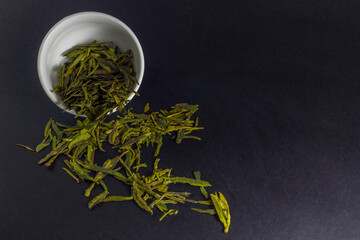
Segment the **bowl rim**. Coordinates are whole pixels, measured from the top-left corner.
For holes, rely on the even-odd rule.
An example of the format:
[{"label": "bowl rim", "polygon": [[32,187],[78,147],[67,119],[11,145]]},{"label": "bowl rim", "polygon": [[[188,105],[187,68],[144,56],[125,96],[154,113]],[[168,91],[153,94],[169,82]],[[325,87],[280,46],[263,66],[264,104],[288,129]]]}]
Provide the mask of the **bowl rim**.
[{"label": "bowl rim", "polygon": [[[136,76],[138,83],[134,86],[134,91],[138,91],[143,79],[144,72],[145,66],[145,61],[143,51],[140,43],[138,39],[132,30],[123,22],[117,18],[108,14],[100,12],[94,11],[85,11],[81,12],[78,12],[67,16],[58,21],[55,25],[54,24],[46,34],[42,41],[38,51],[37,62],[37,70],[39,79],[43,89],[46,94],[51,101],[56,104],[59,108],[64,109],[61,105],[62,101],[57,103],[53,100],[53,96],[52,94],[45,85],[45,81],[41,73],[41,61],[43,57],[43,51],[46,44],[51,34],[61,25],[68,20],[83,16],[89,15],[90,16],[94,16],[103,18],[108,19],[122,26],[131,37],[134,41],[137,48],[139,52],[140,57],[139,61],[140,65],[139,69],[137,69]],[[128,103],[135,95],[135,93],[131,93],[127,99]],[[76,114],[74,110],[67,109],[66,112],[70,113],[74,115]]]}]

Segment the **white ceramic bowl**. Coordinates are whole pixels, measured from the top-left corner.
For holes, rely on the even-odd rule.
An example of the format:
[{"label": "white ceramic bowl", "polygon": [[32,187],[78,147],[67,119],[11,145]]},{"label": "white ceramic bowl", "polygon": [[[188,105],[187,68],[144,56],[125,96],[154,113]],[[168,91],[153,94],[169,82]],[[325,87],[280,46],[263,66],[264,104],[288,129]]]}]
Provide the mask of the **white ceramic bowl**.
[{"label": "white ceramic bowl", "polygon": [[[61,71],[61,67],[67,59],[61,55],[66,51],[76,45],[90,43],[95,40],[100,41],[111,41],[123,51],[130,49],[133,51],[133,63],[139,85],[135,86],[134,90],[137,91],[142,81],[144,70],[144,58],[141,46],[137,38],[130,28],[116,18],[106,14],[97,12],[81,12],[65,17],[53,26],[45,36],[39,49],[37,66],[39,78],[42,86],[48,97],[58,106],[63,109],[66,108],[60,96],[52,92],[58,81],[59,75]],[[135,94],[134,93],[129,96],[128,100],[131,100]],[[66,110],[70,113],[75,114],[75,110]]]}]

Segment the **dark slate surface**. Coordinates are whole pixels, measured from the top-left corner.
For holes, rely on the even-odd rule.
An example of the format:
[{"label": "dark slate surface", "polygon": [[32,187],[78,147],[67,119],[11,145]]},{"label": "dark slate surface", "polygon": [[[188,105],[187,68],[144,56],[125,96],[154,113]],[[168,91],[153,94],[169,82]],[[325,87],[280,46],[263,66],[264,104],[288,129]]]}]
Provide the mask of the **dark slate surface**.
[{"label": "dark slate surface", "polygon": [[[182,239],[325,240],[360,240],[360,129],[359,125],[360,109],[360,3],[356,1],[208,1],[117,1],[113,0],[93,1],[39,1],[1,0],[0,7],[0,113],[1,118],[0,177],[0,239]],[[35,163],[46,153],[37,154],[15,147],[16,142],[35,146],[41,139],[44,125],[51,116],[63,123],[74,124],[73,116],[64,113],[47,98],[38,79],[36,65],[38,49],[45,34],[58,21],[69,14],[89,10],[107,13],[121,19],[135,32],[143,47],[146,63],[145,73],[139,96],[128,105],[139,111],[149,101],[153,110],[166,108],[178,102],[187,102],[200,105],[199,118],[205,129],[197,134],[204,139],[200,142],[189,140],[178,146],[168,137],[159,156],[164,167],[173,167],[173,174],[191,177],[192,170],[201,170],[203,178],[212,182],[211,192],[220,191],[226,196],[231,207],[232,223],[229,234],[222,233],[222,225],[216,218],[191,211],[188,206],[179,206],[179,214],[159,222],[160,213],[151,216],[131,202],[107,204],[88,210],[86,206],[88,200],[83,195],[86,184],[77,184],[61,170],[63,162],[59,161],[51,171]],[[113,182],[111,186],[120,194],[129,194],[127,189]],[[151,165],[152,159],[150,149],[143,153],[143,159]],[[201,196],[196,188],[191,188],[196,198]],[[110,152],[97,157],[104,159],[111,156]],[[187,186],[176,188],[189,190]]]}]

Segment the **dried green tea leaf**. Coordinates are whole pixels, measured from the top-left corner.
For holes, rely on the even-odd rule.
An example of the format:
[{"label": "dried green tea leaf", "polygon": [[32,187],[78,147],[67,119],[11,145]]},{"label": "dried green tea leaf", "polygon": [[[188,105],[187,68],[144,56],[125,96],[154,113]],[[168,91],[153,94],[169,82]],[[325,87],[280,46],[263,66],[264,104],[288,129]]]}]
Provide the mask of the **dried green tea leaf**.
[{"label": "dried green tea leaf", "polygon": [[196,136],[189,135],[185,135],[184,137],[183,135],[183,139],[187,138],[192,139],[198,140],[201,141],[201,138]]},{"label": "dried green tea leaf", "polygon": [[64,56],[71,59],[72,58],[73,58],[82,53],[84,53],[85,50],[81,49],[77,50],[75,50],[69,51],[63,54]]},{"label": "dried green tea leaf", "polygon": [[50,119],[47,123],[44,130],[44,136],[46,139],[49,133],[49,130],[51,126],[53,120],[51,117]]},{"label": "dried green tea leaf", "polygon": [[140,136],[132,138],[129,139],[120,146],[118,147],[124,147],[132,145],[135,143],[136,143],[143,139],[147,138],[151,135],[150,131],[149,133],[146,133]]},{"label": "dried green tea leaf", "polygon": [[205,209],[191,208],[192,210],[202,213],[206,213],[211,215],[215,215],[216,214],[216,210],[214,209]]},{"label": "dried green tea leaf", "polygon": [[57,138],[55,137],[57,136],[51,136],[50,139],[51,137],[52,147],[53,150],[56,149],[58,142]]},{"label": "dried green tea leaf", "polygon": [[87,129],[83,128],[85,129],[82,129],[77,137],[70,142],[68,148],[71,149],[75,146],[90,139],[91,138],[91,134],[89,133]]},{"label": "dried green tea leaf", "polygon": [[211,199],[207,200],[201,201],[197,201],[191,200],[191,202],[205,205],[213,205],[213,204]]},{"label": "dried green tea leaf", "polygon": [[131,196],[108,196],[102,200],[102,202],[106,202],[119,201],[124,201],[133,200],[133,197]]},{"label": "dried green tea leaf", "polygon": [[51,138],[47,138],[46,140],[37,145],[36,150],[35,148],[36,152],[39,152],[45,148],[45,147],[49,146],[51,142]]},{"label": "dried green tea leaf", "polygon": [[93,198],[88,204],[88,208],[91,209],[96,205],[104,200],[109,193],[110,192],[104,191],[106,192],[103,192]]},{"label": "dried green tea leaf", "polygon": [[158,158],[156,159],[155,159],[153,168],[153,172],[154,172],[158,170],[158,166],[160,159]]},{"label": "dried green tea leaf", "polygon": [[101,167],[96,165],[88,164],[83,163],[82,166],[83,166],[87,169],[94,171],[100,172],[112,175],[116,178],[120,180],[125,183],[127,182],[127,178],[123,175],[117,171]]},{"label": "dried green tea leaf", "polygon": [[64,152],[69,144],[69,142],[65,142],[65,141],[63,142],[59,144],[58,144],[57,148],[52,151],[48,154],[42,159],[38,162],[39,165],[45,163],[47,161],[52,157],[56,155],[58,156],[59,154]]},{"label": "dried green tea leaf", "polygon": [[227,233],[229,229],[230,223],[231,218],[230,215],[229,207],[226,200],[222,194],[220,193],[216,193],[214,194],[210,194],[210,196],[215,207],[215,209],[220,221],[223,223],[224,227],[224,232]]},{"label": "dried green tea leaf", "polygon": [[85,180],[94,181],[93,177],[91,177],[88,173],[79,163],[82,163],[80,162],[78,163],[75,159],[71,159],[68,163],[72,171],[83,180]]},{"label": "dried green tea leaf", "polygon": [[[160,202],[162,203],[156,204],[156,206],[162,213],[166,213],[168,211],[168,207],[167,209],[166,203],[164,203],[165,201]],[[175,204],[176,204],[175,200],[174,203]]]},{"label": "dried green tea leaf", "polygon": [[16,144],[16,145],[24,148],[30,151],[35,151],[35,150],[25,145],[21,144]]},{"label": "dried green tea leaf", "polygon": [[93,182],[85,191],[85,196],[88,197],[90,196],[91,192],[95,185],[95,182]]},{"label": "dried green tea leaf", "polygon": [[161,221],[168,215],[177,215],[178,214],[178,210],[176,209],[171,209],[169,210],[163,214],[161,218],[158,220]]},{"label": "dried green tea leaf", "polygon": [[57,157],[57,155],[56,155],[52,157],[49,161],[45,163],[45,166],[50,167],[54,161]]},{"label": "dried green tea leaf", "polygon": [[62,135],[62,134],[55,122],[56,121],[53,121],[51,122],[52,128],[55,132],[58,138],[60,139]]},{"label": "dried green tea leaf", "polygon": [[63,167],[62,169],[70,176],[78,183],[79,183],[79,179],[69,170],[68,169]]},{"label": "dried green tea leaf", "polygon": [[99,180],[100,185],[103,187],[104,191],[104,192],[108,192],[108,189],[106,185],[103,180]]},{"label": "dried green tea leaf", "polygon": [[150,106],[149,103],[147,103],[144,108],[144,113],[148,112],[150,110]]},{"label": "dried green tea leaf", "polygon": [[[209,197],[209,196],[206,190],[202,185],[200,188],[201,192],[206,199],[210,198]],[[193,171],[193,172],[195,179],[200,180],[201,180],[201,175],[200,171]]]},{"label": "dried green tea leaf", "polygon": [[231,218],[230,213],[229,206],[226,199],[225,198],[221,192],[218,192],[219,197],[220,201],[220,204],[223,210],[224,215],[226,219],[226,223],[225,232],[228,232],[229,227],[231,222]]},{"label": "dried green tea leaf", "polygon": [[91,164],[95,163],[94,162],[95,147],[92,145],[88,145],[87,148],[87,162]]},{"label": "dried green tea leaf", "polygon": [[138,172],[140,168],[146,168],[147,166],[147,164],[143,163],[135,166],[133,166],[133,169],[137,172]]},{"label": "dried green tea leaf", "polygon": [[134,200],[139,207],[149,212],[152,216],[153,212],[152,210],[148,205],[141,197],[142,194],[138,187],[138,185],[135,181],[132,186],[132,195]]},{"label": "dried green tea leaf", "polygon": [[160,151],[160,149],[163,143],[162,144],[162,139],[157,145],[154,155],[154,157],[158,156],[158,155]]}]

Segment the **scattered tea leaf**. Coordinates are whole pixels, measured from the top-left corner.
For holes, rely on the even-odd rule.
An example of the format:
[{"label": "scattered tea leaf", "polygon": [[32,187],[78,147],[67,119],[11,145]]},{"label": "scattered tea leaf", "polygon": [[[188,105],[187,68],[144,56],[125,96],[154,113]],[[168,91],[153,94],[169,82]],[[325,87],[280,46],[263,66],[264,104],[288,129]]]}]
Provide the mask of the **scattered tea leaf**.
[{"label": "scattered tea leaf", "polygon": [[35,151],[35,150],[25,145],[21,144],[16,144],[16,145],[24,148],[30,151]]},{"label": "scattered tea leaf", "polygon": [[229,229],[230,225],[230,221],[231,219],[230,214],[229,207],[225,198],[222,194],[223,193],[217,192],[219,193],[211,194],[210,195],[212,201],[219,219],[223,224],[224,226],[224,232],[227,233]]},{"label": "scattered tea leaf", "polygon": [[102,200],[102,202],[106,202],[119,201],[126,201],[133,200],[133,197],[131,196],[108,196]]},{"label": "scattered tea leaf", "polygon": [[94,207],[96,205],[104,200],[109,193],[110,192],[104,191],[106,192],[103,192],[93,198],[88,204],[88,208],[90,209]]},{"label": "scattered tea leaf", "polygon": [[144,108],[144,113],[148,112],[150,109],[149,103],[147,103]]},{"label": "scattered tea leaf", "polygon": [[68,169],[63,167],[62,169],[69,175],[78,183],[79,183],[79,179],[69,170]]},{"label": "scattered tea leaf", "polygon": [[[204,196],[207,200],[209,197],[209,196],[206,190],[202,185],[200,188],[201,192]],[[200,180],[201,180],[200,177],[201,179],[201,175],[200,171],[193,171],[193,172],[195,179]]]},{"label": "scattered tea leaf", "polygon": [[192,210],[202,213],[206,213],[211,215],[215,215],[216,214],[216,210],[214,209],[205,209],[191,208]]}]

